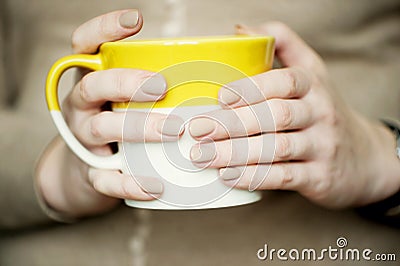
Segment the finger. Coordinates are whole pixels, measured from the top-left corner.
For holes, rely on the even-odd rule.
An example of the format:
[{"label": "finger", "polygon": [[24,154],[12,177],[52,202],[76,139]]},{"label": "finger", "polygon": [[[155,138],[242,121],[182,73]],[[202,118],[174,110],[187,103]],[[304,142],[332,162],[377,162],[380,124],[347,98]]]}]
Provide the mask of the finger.
[{"label": "finger", "polygon": [[301,132],[295,132],[291,133],[267,134],[246,138],[240,138],[214,142],[201,142],[193,146],[190,154],[192,161],[196,166],[203,167],[220,168],[230,166],[249,165],[253,164],[279,162],[298,160],[307,160],[311,158],[315,152],[314,143],[309,139],[308,135]]},{"label": "finger", "polygon": [[308,185],[312,172],[308,169],[310,168],[309,163],[299,162],[291,162],[289,163],[283,163],[265,164],[225,168],[220,169],[219,172],[220,177],[223,183],[229,186],[251,191],[258,190],[274,190],[278,189],[285,190],[301,190]]},{"label": "finger", "polygon": [[189,125],[189,133],[196,139],[206,138],[216,140],[238,137],[248,136],[264,132],[275,132],[300,129],[306,128],[311,125],[313,120],[312,111],[308,103],[302,100],[289,100],[274,99],[254,105],[228,110],[216,110],[192,119]]},{"label": "finger", "polygon": [[136,112],[132,111],[126,112],[115,112],[105,111],[89,117],[83,121],[71,121],[70,124],[71,129],[80,141],[87,147],[100,146],[112,142],[145,142],[176,141],[183,132],[183,127],[184,121],[177,116],[154,113]]},{"label": "finger", "polygon": [[137,101],[141,102],[146,101],[156,101],[164,97],[167,85],[164,77],[160,74],[143,70],[129,69],[110,69],[108,70],[92,72],[86,75],[75,87],[71,93],[69,103],[76,108],[84,110],[92,108],[98,108],[108,101],[116,102]]},{"label": "finger", "polygon": [[90,168],[88,178],[90,183],[96,191],[108,196],[116,198],[147,201],[157,198],[163,193],[163,185],[157,178],[147,177],[134,178],[128,175],[120,173],[119,171],[107,170],[102,170]]},{"label": "finger", "polygon": [[222,87],[219,91],[219,102],[223,108],[234,108],[253,104],[270,99],[275,98],[289,99],[300,98],[307,94],[310,89],[310,80],[305,72],[298,68],[286,68],[273,70],[251,77],[232,82]]},{"label": "finger", "polygon": [[257,34],[270,35],[275,37],[275,50],[278,58],[284,66],[297,66],[306,68],[315,71],[319,71],[325,67],[319,55],[309,46],[292,30],[286,25],[280,22],[269,22],[257,28],[254,28],[242,25],[238,25],[236,28],[237,33],[242,34]]},{"label": "finger", "polygon": [[135,9],[128,10],[120,10],[96,17],[83,24],[75,30],[72,36],[72,46],[75,53],[92,53],[96,52],[100,45],[105,42],[119,40],[135,34],[142,28],[143,20],[141,13]]}]

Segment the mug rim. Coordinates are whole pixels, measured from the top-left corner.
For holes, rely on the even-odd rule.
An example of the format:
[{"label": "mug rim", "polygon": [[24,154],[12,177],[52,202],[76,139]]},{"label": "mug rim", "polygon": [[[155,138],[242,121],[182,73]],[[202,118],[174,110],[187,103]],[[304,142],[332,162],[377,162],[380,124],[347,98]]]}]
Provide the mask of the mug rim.
[{"label": "mug rim", "polygon": [[139,39],[128,39],[111,42],[106,42],[101,45],[102,47],[115,46],[143,45],[151,45],[162,46],[169,45],[167,46],[180,45],[197,45],[202,44],[231,42],[254,41],[266,41],[268,42],[276,40],[273,36],[265,35],[220,35],[216,36],[209,36],[169,37],[161,38]]}]

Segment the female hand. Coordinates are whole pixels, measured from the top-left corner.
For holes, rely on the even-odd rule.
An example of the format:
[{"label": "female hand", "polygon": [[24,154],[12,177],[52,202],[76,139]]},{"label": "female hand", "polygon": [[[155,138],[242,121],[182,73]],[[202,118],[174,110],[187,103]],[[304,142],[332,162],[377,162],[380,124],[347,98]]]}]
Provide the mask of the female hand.
[{"label": "female hand", "polygon": [[192,136],[201,142],[191,148],[192,163],[200,167],[220,168],[220,178],[225,184],[236,188],[253,190],[280,189],[297,191],[312,201],[327,207],[338,208],[367,204],[385,198],[398,191],[400,184],[400,163],[395,153],[395,138],[384,126],[367,120],[344,103],[329,83],[329,77],[322,59],[298,36],[286,26],[275,21],[256,29],[239,26],[237,30],[241,34],[252,34],[273,35],[276,39],[276,55],[284,67],[226,85],[219,91],[219,101],[224,109],[208,113],[191,121],[189,130]]},{"label": "female hand", "polygon": [[[90,72],[82,77],[65,100],[63,104],[63,113],[70,128],[83,145],[93,152],[99,155],[108,155],[112,153],[109,143],[124,140],[132,142],[153,141],[173,141],[179,137],[178,133],[183,122],[178,117],[168,116],[168,127],[163,127],[166,116],[159,114],[149,114],[141,112],[125,114],[104,110],[104,104],[108,102],[145,101],[157,101],[164,96],[166,89],[166,82],[161,75],[147,71],[135,69],[111,69],[102,71]],[[107,170],[91,169],[74,155],[59,136],[47,149],[40,161],[37,174],[40,188],[44,198],[48,205],[59,212],[75,217],[99,213],[109,210],[119,203],[119,199],[152,200],[163,192],[162,183],[153,177],[133,177],[123,174],[117,170]],[[72,45],[75,53],[95,53],[101,44],[108,41],[115,41],[135,34],[142,28],[143,18],[137,10],[124,10],[110,13],[97,17],[81,25],[74,33],[72,39]],[[129,120],[129,126],[122,127],[125,120]],[[135,181],[140,180],[140,185]]]}]

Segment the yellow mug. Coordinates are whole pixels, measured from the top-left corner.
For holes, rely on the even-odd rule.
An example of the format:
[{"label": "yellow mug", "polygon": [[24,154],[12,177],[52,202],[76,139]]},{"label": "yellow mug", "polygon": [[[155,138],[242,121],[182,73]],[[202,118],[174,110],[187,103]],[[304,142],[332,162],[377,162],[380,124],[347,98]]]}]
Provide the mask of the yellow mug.
[{"label": "yellow mug", "polygon": [[153,209],[193,209],[216,208],[241,205],[258,201],[261,197],[261,193],[229,188],[218,181],[218,173],[216,169],[199,169],[190,164],[189,151],[195,142],[186,129],[180,140],[173,143],[133,143],[123,142],[119,143],[119,150],[116,154],[106,157],[95,155],[85,148],[72,133],[62,115],[58,99],[58,83],[63,72],[72,67],[82,67],[96,71],[114,68],[133,68],[158,72],[164,76],[168,85],[168,90],[164,99],[153,103],[140,103],[136,102],[112,103],[113,112],[128,112],[132,111],[155,112],[178,115],[185,121],[189,121],[194,116],[220,108],[217,100],[219,88],[227,83],[261,73],[271,69],[274,50],[274,38],[267,36],[239,36],[228,36],[122,41],[104,43],[95,55],[72,55],[61,58],[53,66],[49,72],[46,84],[46,99],[50,113],[59,132],[71,150],[82,160],[92,167],[104,169],[117,169],[132,176],[152,176],[160,178],[164,186],[164,191],[160,198],[153,201],[141,201],[125,200],[127,205],[135,207]]}]

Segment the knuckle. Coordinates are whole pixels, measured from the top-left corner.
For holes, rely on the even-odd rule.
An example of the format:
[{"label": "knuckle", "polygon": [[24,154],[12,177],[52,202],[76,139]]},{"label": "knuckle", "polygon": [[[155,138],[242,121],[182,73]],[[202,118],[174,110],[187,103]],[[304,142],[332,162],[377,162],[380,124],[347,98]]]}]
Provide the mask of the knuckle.
[{"label": "knuckle", "polygon": [[331,104],[327,106],[327,110],[326,112],[325,119],[328,124],[328,125],[333,126],[337,126],[340,122],[340,118],[337,111],[335,106],[332,104]]},{"label": "knuckle", "polygon": [[330,161],[334,161],[337,157],[340,143],[339,139],[337,137],[333,136],[327,145],[325,149],[325,155],[326,155],[328,160]]},{"label": "knuckle", "polygon": [[133,112],[125,116],[124,121],[124,125],[129,124],[136,125],[133,127],[123,127],[123,138],[127,141],[137,142],[140,141],[151,141],[153,137],[151,137],[154,133],[157,127],[156,122],[151,118],[153,117],[147,114]]},{"label": "knuckle", "polygon": [[268,78],[265,78],[269,75],[265,72],[258,75],[253,76],[249,81],[251,82],[248,87],[242,94],[246,93],[250,95],[256,95],[256,97],[260,99],[267,100],[269,96],[270,92],[269,94]]},{"label": "knuckle", "polygon": [[108,17],[107,15],[103,15],[102,17],[101,15],[98,21],[98,31],[100,34],[100,36],[107,36],[109,31],[109,26]]},{"label": "knuckle", "polygon": [[313,167],[313,172],[316,173],[304,190],[305,195],[317,201],[322,201],[329,196],[331,191],[332,191],[334,183],[333,170],[332,165],[325,163],[321,164],[315,165]]},{"label": "knuckle", "polygon": [[289,68],[285,71],[283,72],[284,78],[287,88],[287,94],[286,96],[290,98],[293,97],[297,96],[297,92],[298,82],[297,80],[298,76],[296,70],[293,69],[293,68]]},{"label": "knuckle", "polygon": [[90,73],[86,75],[81,79],[79,86],[79,94],[81,98],[82,99],[86,102],[90,102],[90,90],[87,88],[89,87],[88,85],[90,78],[91,80],[92,74],[93,73]]},{"label": "knuckle", "polygon": [[130,100],[131,96],[127,89],[125,85],[125,74],[119,70],[112,75],[112,81],[114,85],[115,89],[113,90],[114,94],[116,100],[125,101],[126,101]]},{"label": "knuckle", "polygon": [[277,184],[278,187],[276,188],[284,188],[287,184],[293,180],[293,174],[289,167],[286,167],[288,166],[282,164],[281,166],[280,164],[280,170],[281,174],[279,178],[279,182]]},{"label": "knuckle", "polygon": [[80,35],[80,31],[78,27],[72,34],[71,39],[71,46],[74,52],[77,53],[79,52],[79,47],[80,47],[82,43]]},{"label": "knuckle", "polygon": [[306,126],[312,124],[314,120],[314,115],[312,105],[307,102],[303,102],[302,106],[301,104],[302,114]]},{"label": "knuckle", "polygon": [[278,134],[276,138],[276,152],[275,156],[279,158],[277,159],[284,160],[290,159],[293,154],[292,144],[290,138],[285,134]]},{"label": "knuckle", "polygon": [[287,102],[283,100],[277,103],[277,105],[278,109],[277,114],[275,117],[276,125],[276,129],[278,130],[282,130],[289,129],[293,122],[293,115],[291,107],[291,105]]},{"label": "knuckle", "polygon": [[105,190],[104,186],[105,187],[103,179],[100,174],[96,173],[91,176],[92,185],[95,190],[101,193],[103,193]]},{"label": "knuckle", "polygon": [[[225,121],[218,121],[218,123],[221,127],[223,131],[227,134],[229,138],[231,138],[239,136],[254,133],[251,131],[256,131],[255,129],[249,128],[247,127],[246,123],[238,114],[234,112],[230,112],[229,115]],[[258,124],[254,114],[251,112],[248,117],[249,122],[250,121],[254,121],[253,125],[254,124],[258,126]]]},{"label": "knuckle", "polygon": [[[249,154],[246,153],[236,152],[242,150],[246,145],[247,144],[241,141],[230,141],[228,142],[224,142],[224,144],[229,144],[224,147],[222,145],[218,147],[218,151],[216,153],[216,158],[221,164],[222,165],[228,165],[226,166],[234,165],[238,165],[246,161],[246,164],[249,159]],[[226,155],[223,154],[226,152]]]},{"label": "knuckle", "polygon": [[325,176],[321,175],[314,183],[312,187],[312,196],[314,199],[321,200],[329,195],[329,191],[330,191],[332,187],[332,183],[331,179],[327,176]]},{"label": "knuckle", "polygon": [[105,114],[101,113],[92,118],[90,122],[90,134],[97,139],[101,138],[102,136],[102,127],[104,115]]}]

